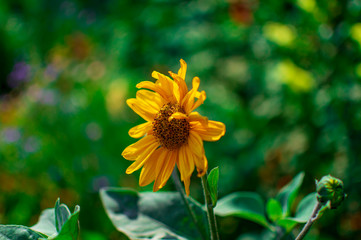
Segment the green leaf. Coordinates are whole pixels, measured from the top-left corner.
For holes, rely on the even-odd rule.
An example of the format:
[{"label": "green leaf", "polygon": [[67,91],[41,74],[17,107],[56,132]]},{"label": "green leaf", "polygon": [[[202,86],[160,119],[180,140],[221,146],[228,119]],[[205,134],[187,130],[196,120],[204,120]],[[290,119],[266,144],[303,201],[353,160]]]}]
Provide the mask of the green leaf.
[{"label": "green leaf", "polygon": [[283,216],[286,217],[290,215],[290,210],[293,203],[297,195],[299,189],[303,181],[304,177],[304,172],[301,172],[289,183],[281,189],[279,193],[277,194],[276,199],[281,203],[283,211]]},{"label": "green leaf", "polygon": [[211,197],[213,207],[215,207],[217,203],[218,195],[218,188],[219,172],[219,168],[217,167],[215,168],[213,168],[210,172],[207,179],[208,184]]},{"label": "green leaf", "polygon": [[46,236],[31,229],[27,227],[18,225],[0,225],[0,240],[34,240],[43,239],[43,238],[47,239]]},{"label": "green leaf", "polygon": [[317,202],[317,197],[316,199],[317,192],[312,192],[314,193],[311,193],[301,200],[296,210],[296,212],[295,217],[289,217],[282,219],[277,222],[277,225],[281,226],[285,228],[287,232],[289,232],[298,224],[307,222],[309,219]]},{"label": "green leaf", "polygon": [[60,240],[76,240],[78,239],[79,229],[79,225],[78,220],[80,211],[80,207],[77,205],[75,208],[74,212],[65,222],[62,226],[59,234],[53,238],[49,238],[49,239]]},{"label": "green leaf", "polygon": [[267,214],[268,218],[273,222],[275,222],[281,218],[282,218],[282,207],[280,203],[276,199],[270,198],[272,199],[269,199],[266,206]]},{"label": "green leaf", "polygon": [[217,205],[215,208],[215,213],[220,216],[224,217],[229,216],[235,216],[249,220],[259,224],[272,230],[272,226],[267,222],[264,212],[264,203],[262,199],[258,194],[251,192],[237,192],[229,195],[219,200]]},{"label": "green leaf", "polygon": [[[143,238],[174,239],[200,239],[201,235],[198,231],[186,209],[183,205],[182,197],[176,192],[157,192],[159,193],[147,192],[139,193],[134,190],[125,188],[107,188],[100,191],[100,196],[107,214],[115,227],[121,232],[133,239]],[[188,199],[200,225],[203,227],[202,231],[205,236],[208,232],[207,225],[207,219],[206,214],[202,207],[192,198]]]},{"label": "green leaf", "polygon": [[[49,209],[44,210],[41,215],[37,224],[31,227],[31,229],[42,233],[46,235],[51,239],[62,240],[74,240],[78,239],[79,229],[78,219],[80,211],[80,207],[78,206],[75,207],[74,213],[71,214],[68,208],[65,204],[59,204],[59,198],[55,204],[55,208]],[[60,231],[58,232],[56,225],[60,226],[59,227]],[[65,221],[67,215],[68,210],[70,214]],[[58,216],[58,218],[55,217]]]},{"label": "green leaf", "polygon": [[317,193],[316,192],[312,192],[314,193],[311,193],[301,200],[296,210],[295,218],[292,219],[294,219],[301,223],[304,223],[308,221],[308,220],[311,216],[314,208],[317,203],[317,196],[316,198]]},{"label": "green leaf", "polygon": [[43,210],[40,216],[38,223],[31,227],[31,229],[44,234],[48,236],[57,235],[57,231],[55,225],[55,215],[54,208],[49,209]]},{"label": "green leaf", "polygon": [[62,227],[69,218],[70,218],[71,214],[71,213],[68,207],[64,204],[60,204],[60,198],[58,198],[55,205],[55,224],[57,232],[60,232]]}]

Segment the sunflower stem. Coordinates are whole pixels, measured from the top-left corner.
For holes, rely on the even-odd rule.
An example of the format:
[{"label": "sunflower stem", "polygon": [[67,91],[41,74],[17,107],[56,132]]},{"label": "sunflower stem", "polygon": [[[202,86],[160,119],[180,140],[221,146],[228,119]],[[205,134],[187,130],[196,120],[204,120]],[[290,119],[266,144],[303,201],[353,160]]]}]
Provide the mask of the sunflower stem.
[{"label": "sunflower stem", "polygon": [[206,205],[208,221],[210,230],[211,240],[219,240],[219,237],[217,227],[216,220],[213,208],[213,206],[209,189],[207,179],[207,174],[205,174],[205,175],[201,177],[202,185],[205,198],[205,205]]},{"label": "sunflower stem", "polygon": [[317,201],[317,204],[315,206],[310,218],[307,223],[306,223],[301,231],[295,240],[302,240],[306,235],[310,229],[313,223],[317,220],[319,211],[321,210],[322,206],[322,204],[321,203]]},{"label": "sunflower stem", "polygon": [[201,229],[199,223],[193,210],[192,209],[187,197],[185,193],[176,168],[175,167],[172,173],[172,177],[175,184],[176,188],[180,195],[187,210],[191,217],[191,218],[200,234],[202,238],[202,239],[206,239],[206,236],[204,235],[203,231],[199,230]]}]

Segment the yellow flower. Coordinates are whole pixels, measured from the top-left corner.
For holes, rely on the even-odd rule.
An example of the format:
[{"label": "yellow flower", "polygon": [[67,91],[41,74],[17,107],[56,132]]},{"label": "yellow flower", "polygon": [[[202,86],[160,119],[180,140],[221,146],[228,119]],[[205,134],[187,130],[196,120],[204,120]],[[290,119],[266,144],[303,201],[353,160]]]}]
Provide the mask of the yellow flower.
[{"label": "yellow flower", "polygon": [[122,155],[125,159],[135,161],[127,168],[126,173],[130,174],[139,169],[142,168],[139,181],[139,186],[144,186],[149,184],[154,181],[153,191],[157,191],[165,185],[176,165],[180,171],[181,179],[184,183],[187,196],[189,192],[190,179],[195,167],[197,168],[199,178],[207,172],[208,164],[203,145],[203,141],[218,141],[225,133],[225,125],[220,122],[208,120],[208,118],[202,116],[197,112],[193,112],[196,108],[200,106],[206,98],[206,93],[203,91],[199,92],[200,79],[197,77],[193,78],[192,89],[188,91],[185,79],[187,66],[185,61],[180,59],[181,67],[177,74],[169,72],[172,79],[162,74],[155,71],[152,73],[152,77],[157,79],[155,83],[148,81],[144,81],[137,84],[136,88],[144,88],[149,90],[142,89],[137,91],[136,98],[128,99],[127,104],[140,116],[147,122],[134,127],[129,130],[129,135],[134,138],[142,138],[135,143],[130,145],[123,151]]}]

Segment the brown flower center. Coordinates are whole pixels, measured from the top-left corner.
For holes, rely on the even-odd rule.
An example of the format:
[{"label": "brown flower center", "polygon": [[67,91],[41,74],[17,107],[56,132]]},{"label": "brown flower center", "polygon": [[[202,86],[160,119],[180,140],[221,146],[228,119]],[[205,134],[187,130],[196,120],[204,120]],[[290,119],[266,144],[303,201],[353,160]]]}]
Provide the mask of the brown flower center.
[{"label": "brown flower center", "polygon": [[185,113],[185,112],[178,104],[174,104],[168,103],[163,106],[160,110],[153,122],[153,133],[157,140],[161,145],[169,150],[174,150],[180,147],[185,143],[187,143],[190,127],[189,122],[185,119],[173,119],[170,121],[168,120],[171,115],[176,112],[180,112]]}]

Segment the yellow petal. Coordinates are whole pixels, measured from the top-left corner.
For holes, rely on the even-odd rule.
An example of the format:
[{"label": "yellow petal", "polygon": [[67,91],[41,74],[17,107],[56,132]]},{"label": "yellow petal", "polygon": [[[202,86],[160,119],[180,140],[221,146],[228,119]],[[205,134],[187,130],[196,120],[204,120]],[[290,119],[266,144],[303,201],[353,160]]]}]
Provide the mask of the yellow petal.
[{"label": "yellow petal", "polygon": [[198,98],[196,102],[193,105],[189,111],[192,111],[199,107],[202,103],[203,105],[205,98],[206,100],[206,95],[205,91],[202,91],[197,98]]},{"label": "yellow petal", "polygon": [[202,157],[204,153],[203,142],[200,136],[195,132],[191,130],[189,133],[188,142],[188,147],[189,147],[191,152],[197,157],[200,158]]},{"label": "yellow petal", "polygon": [[[163,89],[165,93],[164,97],[168,102],[172,102],[179,101],[179,93],[178,86],[168,77],[162,74],[155,71],[152,74],[153,77],[157,79],[158,79],[155,84],[159,86]],[[178,96],[178,100],[177,98]]]},{"label": "yellow petal", "polygon": [[163,161],[161,166],[158,167],[158,165],[157,165],[157,169],[159,169],[159,171],[154,184],[153,191],[157,191],[163,187],[166,183],[173,171],[177,157],[178,151],[173,151],[163,150],[166,151],[165,158],[164,156],[165,161]]},{"label": "yellow petal", "polygon": [[152,122],[156,116],[157,113],[159,112],[152,108],[151,108],[143,101],[133,98],[129,99],[126,102],[130,108],[145,120],[149,122]]},{"label": "yellow petal", "polygon": [[221,122],[209,120],[207,126],[203,125],[198,122],[190,122],[191,127],[192,131],[196,132],[202,139],[202,140],[209,141],[216,141],[220,139],[225,133],[225,125]]},{"label": "yellow petal", "polygon": [[184,182],[185,190],[186,193],[188,197],[190,193],[189,187],[190,185],[190,178],[185,179],[183,182]]},{"label": "yellow petal", "polygon": [[136,160],[140,154],[156,142],[156,140],[154,136],[152,135],[147,135],[141,139],[125,148],[122,153],[122,155],[125,159],[130,160]]},{"label": "yellow petal", "polygon": [[183,181],[191,176],[193,171],[194,171],[194,158],[193,154],[189,148],[189,146],[182,146],[179,150],[179,158],[177,163],[179,171],[180,171],[181,175],[181,180]]},{"label": "yellow petal", "polygon": [[188,117],[189,122],[198,122],[205,126],[209,125],[208,124],[208,118],[201,115],[197,112],[193,112],[189,114],[189,119]]},{"label": "yellow petal", "polygon": [[180,59],[180,62],[181,66],[178,72],[178,75],[183,79],[185,79],[186,76],[187,66],[186,62],[182,59]]},{"label": "yellow petal", "polygon": [[156,168],[157,162],[159,158],[160,154],[162,150],[163,149],[159,148],[158,149],[154,151],[142,168],[139,180],[139,185],[141,186],[145,186],[149,184],[155,180],[156,174]]},{"label": "yellow petal", "polygon": [[149,91],[147,90],[138,90],[136,94],[137,99],[138,99],[144,102],[150,107],[156,110],[157,111],[161,110],[160,109],[166,102],[158,93]]},{"label": "yellow petal", "polygon": [[152,124],[150,122],[146,122],[146,123],[141,124],[134,127],[129,130],[129,135],[134,138],[138,138],[142,137],[147,133],[152,130]]},{"label": "yellow petal", "polygon": [[188,118],[186,114],[180,112],[176,112],[172,114],[168,119],[168,121],[171,121],[173,119],[186,119]]},{"label": "yellow petal", "polygon": [[[200,80],[198,77],[194,77],[193,80],[192,84],[193,86],[192,90],[189,91],[183,99],[181,105],[184,109],[186,113],[190,113],[191,112],[203,103],[206,98],[206,95],[204,91],[200,92],[198,92],[198,89],[200,84]],[[197,98],[198,98],[197,102],[195,104],[194,99]]]},{"label": "yellow petal", "polygon": [[178,75],[170,71],[169,72],[169,73],[172,77],[173,78],[175,83],[177,84],[177,88],[178,92],[175,91],[175,94],[178,94],[179,96],[178,102],[181,103],[185,95],[187,94],[188,90],[187,86],[184,79],[182,78]]},{"label": "yellow petal", "polygon": [[198,174],[198,175],[196,176],[201,177],[207,172],[208,167],[208,163],[207,159],[205,155],[203,155],[202,158],[195,158],[195,164],[197,168]]},{"label": "yellow petal", "polygon": [[167,92],[159,85],[149,81],[142,81],[135,86],[138,88],[144,88],[152,90],[155,92],[159,93],[166,101],[167,99]]},{"label": "yellow petal", "polygon": [[126,173],[129,174],[130,174],[139,169],[143,166],[155,150],[158,148],[159,144],[157,141],[155,141],[151,144],[140,153],[133,164],[132,164],[126,169]]}]

